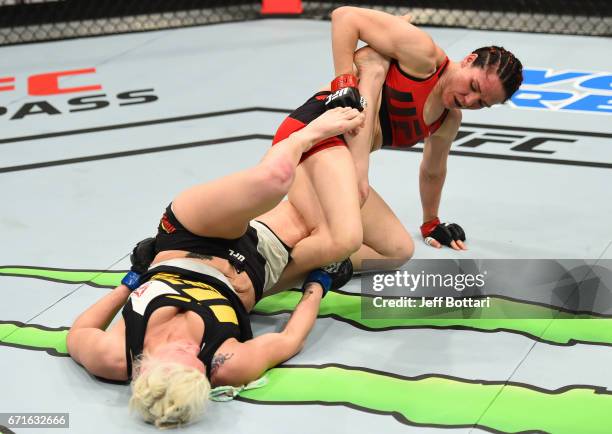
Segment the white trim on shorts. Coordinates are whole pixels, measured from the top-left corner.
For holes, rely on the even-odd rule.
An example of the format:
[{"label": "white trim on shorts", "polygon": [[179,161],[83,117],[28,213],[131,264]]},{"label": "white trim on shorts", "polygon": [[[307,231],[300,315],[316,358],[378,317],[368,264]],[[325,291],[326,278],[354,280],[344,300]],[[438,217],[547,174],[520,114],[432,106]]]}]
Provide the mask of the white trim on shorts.
[{"label": "white trim on shorts", "polygon": [[270,289],[277,282],[288,263],[290,258],[289,253],[286,248],[276,234],[272,231],[264,224],[253,219],[249,224],[256,230],[258,238],[257,250],[262,255],[265,260],[265,279],[263,291],[264,293]]}]

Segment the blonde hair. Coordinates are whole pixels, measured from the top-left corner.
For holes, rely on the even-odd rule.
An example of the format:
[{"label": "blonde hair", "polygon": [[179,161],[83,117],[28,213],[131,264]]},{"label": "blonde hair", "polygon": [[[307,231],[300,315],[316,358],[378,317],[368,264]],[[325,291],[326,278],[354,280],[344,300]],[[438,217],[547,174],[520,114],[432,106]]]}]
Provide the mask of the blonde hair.
[{"label": "blonde hair", "polygon": [[141,359],[135,362],[134,369],[135,375],[131,384],[132,388],[132,396],[129,402],[130,411],[137,410],[147,423],[153,424],[160,429],[174,428],[192,422],[204,413],[210,389],[210,384],[206,376],[197,369],[178,363],[157,359],[145,354]]}]

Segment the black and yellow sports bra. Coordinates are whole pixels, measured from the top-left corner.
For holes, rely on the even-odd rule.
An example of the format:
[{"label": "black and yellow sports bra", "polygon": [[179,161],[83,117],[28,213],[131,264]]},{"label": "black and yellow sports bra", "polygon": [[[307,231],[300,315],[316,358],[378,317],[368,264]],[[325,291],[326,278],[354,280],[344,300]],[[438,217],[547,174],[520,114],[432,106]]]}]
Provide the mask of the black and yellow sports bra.
[{"label": "black and yellow sports bra", "polygon": [[160,307],[171,306],[197,313],[204,322],[205,329],[198,358],[206,365],[206,376],[210,378],[211,360],[219,347],[226,339],[235,338],[242,342],[253,338],[248,315],[241,301],[228,285],[221,280],[210,275],[169,265],[159,265],[142,276],[143,284],[131,294],[122,312],[126,328],[126,354],[128,378],[132,378],[132,363],[143,351],[144,338],[148,321],[153,312]]}]

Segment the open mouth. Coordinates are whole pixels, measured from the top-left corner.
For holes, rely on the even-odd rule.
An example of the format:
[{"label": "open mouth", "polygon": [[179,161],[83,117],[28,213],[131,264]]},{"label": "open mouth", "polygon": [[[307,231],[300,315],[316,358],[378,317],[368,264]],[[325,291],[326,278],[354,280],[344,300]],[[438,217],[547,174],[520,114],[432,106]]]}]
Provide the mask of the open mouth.
[{"label": "open mouth", "polygon": [[457,108],[461,108],[462,107],[457,98],[455,97],[454,96],[454,101]]}]

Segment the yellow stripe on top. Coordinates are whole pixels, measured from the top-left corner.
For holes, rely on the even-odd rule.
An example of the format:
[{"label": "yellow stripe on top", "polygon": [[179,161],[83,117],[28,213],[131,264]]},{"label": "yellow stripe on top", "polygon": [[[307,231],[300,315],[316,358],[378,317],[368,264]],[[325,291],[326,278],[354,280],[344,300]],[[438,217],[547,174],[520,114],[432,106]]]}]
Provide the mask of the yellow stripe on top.
[{"label": "yellow stripe on top", "polygon": [[[196,302],[200,305],[202,301],[217,300],[228,300],[219,291],[212,286],[201,282],[186,280],[181,278],[178,274],[164,273],[157,273],[150,279],[161,281],[170,285],[176,285],[183,288],[176,288],[192,299],[176,295],[167,296],[167,297],[187,302]],[[236,313],[231,306],[223,305],[209,304],[208,306],[211,310],[218,321],[221,322],[232,323],[238,325],[238,321]]]},{"label": "yellow stripe on top", "polygon": [[166,295],[166,298],[170,298],[180,300],[186,302],[192,302],[192,300],[188,298],[174,295]]},{"label": "yellow stripe on top", "polygon": [[209,307],[213,312],[215,316],[219,322],[229,322],[238,325],[238,320],[235,312],[233,308],[229,306],[223,305],[210,305]]},{"label": "yellow stripe on top", "polygon": [[179,277],[177,274],[165,273],[156,273],[150,280],[159,280],[171,284],[182,286],[188,286],[188,288],[179,288],[197,301],[220,299],[226,300],[226,298],[216,289],[212,286],[208,284],[200,282],[187,280]]},{"label": "yellow stripe on top", "polygon": [[211,286],[210,289],[193,288],[189,288],[183,289],[183,291],[197,301],[221,299],[226,301],[226,298],[213,288]]}]

